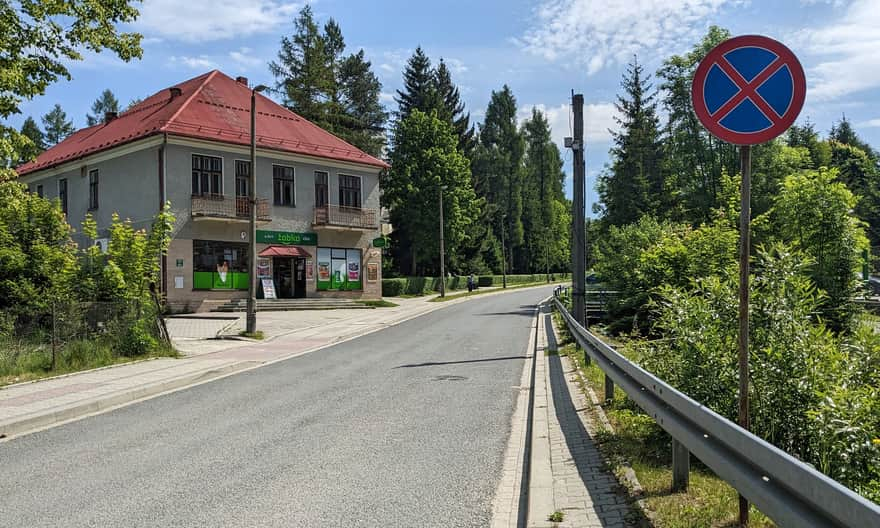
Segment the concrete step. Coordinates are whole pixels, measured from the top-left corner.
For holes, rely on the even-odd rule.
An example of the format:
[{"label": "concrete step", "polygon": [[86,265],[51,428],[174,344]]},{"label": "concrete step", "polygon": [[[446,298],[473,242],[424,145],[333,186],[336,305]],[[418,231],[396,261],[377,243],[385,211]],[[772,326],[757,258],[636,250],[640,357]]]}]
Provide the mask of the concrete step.
[{"label": "concrete step", "polygon": [[[269,300],[261,299],[257,300],[257,311],[282,311],[305,310],[353,309],[372,309],[373,307],[362,304],[349,299],[316,299],[285,299]],[[219,306],[211,311],[220,312],[236,312],[245,311],[247,306],[247,301],[243,299],[237,299]]]}]

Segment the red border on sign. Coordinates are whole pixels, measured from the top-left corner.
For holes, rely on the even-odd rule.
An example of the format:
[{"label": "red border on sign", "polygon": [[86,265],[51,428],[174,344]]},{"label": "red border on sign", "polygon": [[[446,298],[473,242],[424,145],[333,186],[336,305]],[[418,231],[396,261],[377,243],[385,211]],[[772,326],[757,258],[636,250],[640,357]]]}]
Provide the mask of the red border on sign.
[{"label": "red border on sign", "polygon": [[[711,50],[699,64],[695,73],[691,92],[693,105],[696,115],[708,131],[723,141],[738,145],[752,145],[766,142],[785,132],[795,121],[803,106],[806,90],[804,70],[794,53],[783,44],[771,38],[758,35],[746,35],[732,38],[723,42]],[[762,98],[760,101],[752,100],[773,124],[767,129],[751,133],[741,133],[732,131],[720,125],[719,121],[730,111],[720,112],[731,101],[740,97],[744,89],[741,83],[742,79],[730,79],[741,89],[712,116],[709,112],[704,99],[704,84],[711,67],[716,64],[730,76],[729,70],[733,70],[724,57],[729,51],[745,47],[763,48],[777,56],[776,60],[747,84],[755,83],[751,90],[757,89],[773,72],[787,65],[793,80],[793,94],[791,102],[784,115],[778,116]]]}]

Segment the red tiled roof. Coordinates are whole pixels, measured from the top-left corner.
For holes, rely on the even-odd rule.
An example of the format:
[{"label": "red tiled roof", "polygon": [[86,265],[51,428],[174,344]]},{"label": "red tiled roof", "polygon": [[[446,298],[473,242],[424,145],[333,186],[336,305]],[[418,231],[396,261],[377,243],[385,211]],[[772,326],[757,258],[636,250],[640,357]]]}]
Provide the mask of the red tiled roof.
[{"label": "red tiled roof", "polygon": [[[48,168],[142,138],[160,133],[241,145],[250,145],[250,88],[217,70],[215,70],[173,86],[182,93],[173,97],[170,88],[160,91],[108,122],[79,130],[60,143],[40,154],[36,159],[17,168],[17,172],[21,175]],[[264,96],[257,94],[257,147],[384,168],[389,167],[385,162],[367,154]]]},{"label": "red tiled roof", "polygon": [[280,257],[310,257],[309,253],[305,250],[297,246],[270,246],[261,251],[258,256],[263,257],[279,256]]}]

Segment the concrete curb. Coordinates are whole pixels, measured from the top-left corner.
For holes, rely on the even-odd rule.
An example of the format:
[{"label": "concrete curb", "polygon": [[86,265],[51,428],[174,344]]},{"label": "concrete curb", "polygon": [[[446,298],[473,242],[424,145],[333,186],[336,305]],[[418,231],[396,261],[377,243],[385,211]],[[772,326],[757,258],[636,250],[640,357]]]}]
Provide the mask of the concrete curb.
[{"label": "concrete curb", "polygon": [[56,409],[46,413],[41,413],[0,423],[0,439],[6,440],[80,419],[92,415],[97,414],[138,401],[181,389],[186,388],[227,376],[251,367],[254,361],[243,361],[219,367],[192,373],[175,378],[120,391],[109,395],[97,397]]},{"label": "concrete curb", "polygon": [[551,458],[549,423],[550,419],[548,406],[549,386],[546,353],[547,343],[542,321],[543,309],[546,299],[539,306],[537,317],[537,330],[535,344],[535,367],[533,383],[533,414],[529,476],[527,528],[542,528],[555,525],[547,519],[555,510],[554,485]]}]

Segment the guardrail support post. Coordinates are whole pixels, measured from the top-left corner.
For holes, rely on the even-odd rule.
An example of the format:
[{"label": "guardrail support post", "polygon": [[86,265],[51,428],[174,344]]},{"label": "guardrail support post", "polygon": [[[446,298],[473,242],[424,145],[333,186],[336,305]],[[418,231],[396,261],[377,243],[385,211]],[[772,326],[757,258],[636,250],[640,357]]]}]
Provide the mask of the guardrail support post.
[{"label": "guardrail support post", "polygon": [[686,491],[688,489],[689,479],[690,453],[684,445],[673,438],[672,441],[672,471],[673,475],[672,492]]},{"label": "guardrail support post", "polygon": [[605,379],[605,398],[606,402],[610,402],[614,400],[614,384],[612,379],[606,374],[604,377]]}]

